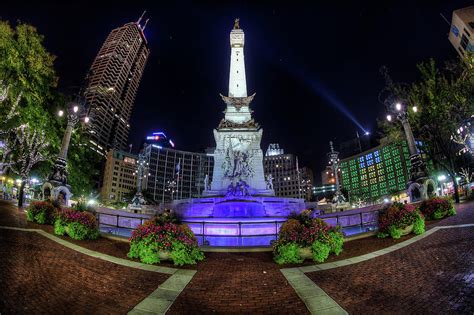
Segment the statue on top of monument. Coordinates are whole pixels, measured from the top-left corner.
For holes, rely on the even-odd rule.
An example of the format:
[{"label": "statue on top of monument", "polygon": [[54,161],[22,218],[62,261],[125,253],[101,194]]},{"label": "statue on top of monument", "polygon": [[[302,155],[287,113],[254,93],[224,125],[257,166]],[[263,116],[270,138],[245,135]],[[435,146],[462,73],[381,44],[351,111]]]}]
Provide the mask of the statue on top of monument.
[{"label": "statue on top of monument", "polygon": [[239,20],[239,18],[236,18],[234,22],[234,29],[240,29]]}]

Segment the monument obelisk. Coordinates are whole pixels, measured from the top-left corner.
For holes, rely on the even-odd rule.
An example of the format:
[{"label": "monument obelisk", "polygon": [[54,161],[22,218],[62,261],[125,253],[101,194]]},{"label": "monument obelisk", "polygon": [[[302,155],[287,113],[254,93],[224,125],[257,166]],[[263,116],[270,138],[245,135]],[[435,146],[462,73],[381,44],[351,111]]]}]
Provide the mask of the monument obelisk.
[{"label": "monument obelisk", "polygon": [[211,188],[203,193],[207,196],[244,196],[248,195],[261,196],[274,196],[274,191],[268,187],[264,177],[263,164],[263,153],[260,146],[263,131],[252,117],[252,111],[249,106],[255,95],[247,96],[247,89],[244,53],[245,35],[239,24],[239,19],[236,19],[230,35],[231,57],[230,63],[229,86],[228,96],[220,95],[226,104],[225,115],[218,127],[214,132],[216,147],[214,154],[214,166]]}]

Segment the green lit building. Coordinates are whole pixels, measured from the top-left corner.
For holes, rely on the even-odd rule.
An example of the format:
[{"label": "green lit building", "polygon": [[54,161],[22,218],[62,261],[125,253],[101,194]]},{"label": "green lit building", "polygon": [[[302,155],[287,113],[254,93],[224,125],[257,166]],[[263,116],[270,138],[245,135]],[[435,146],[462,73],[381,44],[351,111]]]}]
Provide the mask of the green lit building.
[{"label": "green lit building", "polygon": [[376,202],[378,200],[405,190],[409,177],[410,163],[408,146],[406,141],[385,145],[381,145],[372,149],[359,154],[341,160],[340,167],[341,186],[348,192],[348,196],[351,202],[355,198]]}]

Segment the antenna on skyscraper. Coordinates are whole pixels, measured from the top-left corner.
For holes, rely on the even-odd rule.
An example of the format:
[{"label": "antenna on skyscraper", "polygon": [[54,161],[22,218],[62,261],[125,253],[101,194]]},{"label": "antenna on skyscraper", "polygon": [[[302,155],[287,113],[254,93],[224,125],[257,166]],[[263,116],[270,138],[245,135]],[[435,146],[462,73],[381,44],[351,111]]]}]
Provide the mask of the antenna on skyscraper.
[{"label": "antenna on skyscraper", "polygon": [[149,20],[149,17],[145,22],[144,26],[142,27],[142,31],[144,31]]},{"label": "antenna on skyscraper", "polygon": [[146,12],[146,10],[145,10],[140,17],[137,22],[137,24],[141,24],[140,23]]}]

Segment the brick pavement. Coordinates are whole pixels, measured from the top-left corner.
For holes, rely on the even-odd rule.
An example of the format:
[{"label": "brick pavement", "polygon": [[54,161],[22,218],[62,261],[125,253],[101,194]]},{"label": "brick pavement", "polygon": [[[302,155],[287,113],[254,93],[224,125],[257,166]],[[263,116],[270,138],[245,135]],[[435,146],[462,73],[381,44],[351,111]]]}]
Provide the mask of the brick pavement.
[{"label": "brick pavement", "polygon": [[273,262],[271,253],[266,252],[258,253],[206,253],[206,259],[204,263],[198,265],[197,273],[169,310],[168,314],[175,314],[190,313],[194,314],[205,313],[287,314],[307,314],[308,310],[281,273],[278,266]]},{"label": "brick pavement", "polygon": [[[472,287],[473,279],[467,275],[472,272],[472,250],[468,245],[472,240],[472,235],[463,231],[468,229],[463,228],[437,232],[433,235],[404,249],[362,263],[320,272],[307,274],[333,298],[351,313],[410,312],[421,311],[438,313],[442,310],[473,311],[473,305],[466,302],[465,295],[473,294]],[[206,260],[197,266],[198,272],[177,299],[170,309],[168,314],[185,313],[292,313],[308,313],[306,307],[280,272],[280,267],[273,262],[271,253],[206,253]],[[394,240],[383,240],[372,238],[348,242],[342,255],[330,260],[338,260],[359,255],[395,244]],[[430,226],[468,223],[474,223],[474,203],[458,205],[458,216],[431,223]],[[101,243],[83,243],[79,245],[123,258],[126,243],[118,245],[112,241],[105,242],[101,239]],[[36,227],[24,221],[24,214],[11,207],[8,212],[0,212],[0,225]],[[126,296],[123,283],[117,283],[109,276],[99,281],[111,291],[115,299],[124,302]],[[37,240],[29,240],[20,247],[33,250],[34,255],[43,255],[37,246]],[[33,300],[46,301],[51,295],[33,296],[33,292],[48,292],[50,287],[26,292],[25,296],[31,295]],[[73,309],[79,312],[87,312],[91,310],[83,298]],[[86,270],[91,273],[84,277],[95,278],[101,273],[97,268],[87,265]],[[56,289],[51,296],[58,295],[57,305],[60,311],[62,307],[60,301],[62,292]],[[104,292],[92,288],[92,292],[101,299],[106,298]],[[105,313],[112,312],[108,302],[100,302]],[[68,293],[75,292],[73,287],[82,285],[73,281],[67,289]],[[71,259],[62,258],[61,258],[71,274]],[[9,259],[11,265],[16,261],[26,262],[25,254],[23,258]],[[146,285],[147,282],[140,278],[135,285]],[[415,246],[422,246],[414,251],[403,252]],[[465,278],[465,285],[459,285],[459,280]],[[35,281],[37,289],[45,285]],[[44,253],[47,257],[52,254],[49,250]],[[436,258],[427,261],[429,254]],[[37,281],[42,278],[41,274],[35,276]],[[52,284],[51,280],[44,280],[48,284]],[[39,308],[37,312],[48,312]],[[0,211],[5,208],[0,203]],[[0,310],[5,306],[0,303]],[[431,301],[430,294],[435,301]],[[448,307],[441,307],[450,303]],[[154,284],[155,289],[159,282]]]},{"label": "brick pavement", "polygon": [[474,310],[474,227],[460,228],[441,230],[413,244],[388,254],[366,261],[351,265],[323,271],[309,273],[305,274],[318,285],[338,303],[351,314],[390,313],[416,314],[425,313],[437,314],[458,313],[472,314]]},{"label": "brick pavement", "polygon": [[0,314],[67,314],[71,313],[86,314],[100,313],[105,314],[122,314],[126,313],[163,283],[169,276],[164,274],[139,270],[118,265],[87,256],[60,245],[35,233],[0,229]]}]

